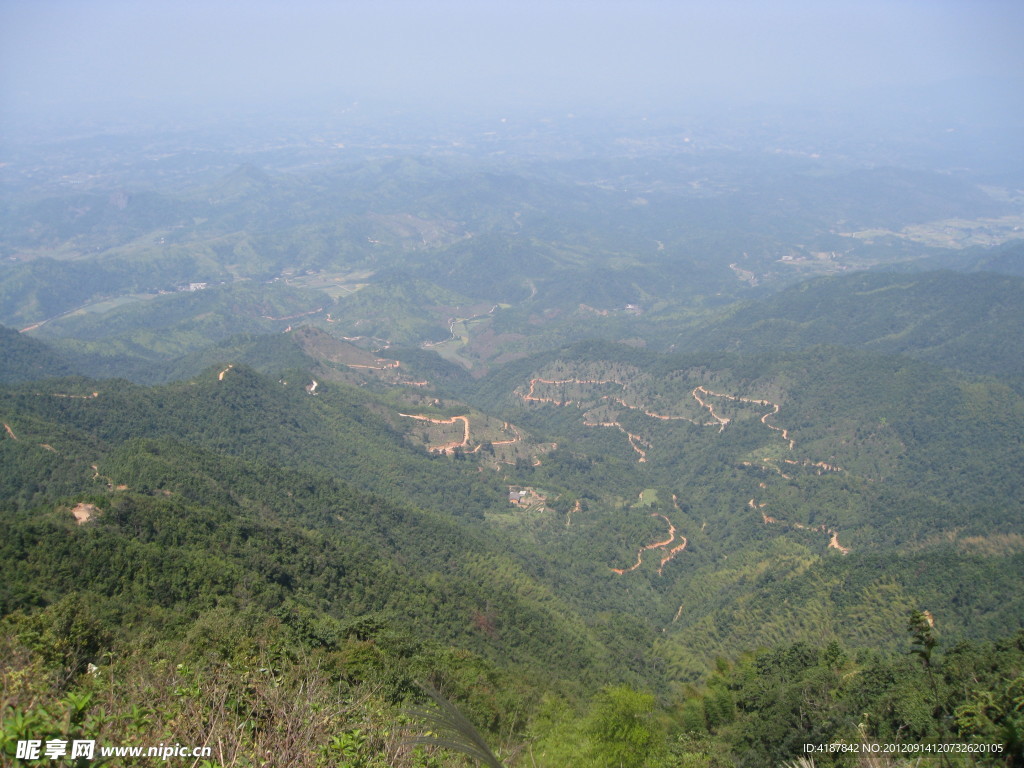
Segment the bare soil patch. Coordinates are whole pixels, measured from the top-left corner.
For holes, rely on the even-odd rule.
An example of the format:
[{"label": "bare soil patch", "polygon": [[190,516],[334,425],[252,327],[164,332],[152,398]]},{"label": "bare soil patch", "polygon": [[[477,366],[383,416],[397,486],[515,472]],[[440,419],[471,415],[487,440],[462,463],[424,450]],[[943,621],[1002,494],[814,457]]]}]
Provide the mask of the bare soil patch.
[{"label": "bare soil patch", "polygon": [[92,504],[86,503],[80,503],[70,510],[79,526],[87,522],[99,513],[99,508]]}]

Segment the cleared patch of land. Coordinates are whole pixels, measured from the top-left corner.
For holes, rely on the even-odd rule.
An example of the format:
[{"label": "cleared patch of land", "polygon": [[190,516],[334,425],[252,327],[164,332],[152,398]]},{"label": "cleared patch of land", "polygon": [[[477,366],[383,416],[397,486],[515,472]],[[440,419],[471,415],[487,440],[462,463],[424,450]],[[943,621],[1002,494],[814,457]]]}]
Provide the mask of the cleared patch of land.
[{"label": "cleared patch of land", "polygon": [[99,513],[99,508],[92,504],[86,503],[80,503],[71,509],[71,512],[79,526],[87,522]]},{"label": "cleared patch of land", "polygon": [[286,277],[285,282],[290,286],[321,291],[333,299],[337,299],[350,295],[367,286],[373,274],[373,270],[363,270],[359,271],[327,272],[311,273],[293,277]]},{"label": "cleared patch of land", "polygon": [[1017,239],[1024,239],[1024,214],[1015,214],[996,218],[982,218],[976,219],[954,218],[907,226],[899,230],[875,229],[836,233],[844,236],[870,243],[885,237],[893,237],[932,247],[961,249],[976,246],[993,246]]}]

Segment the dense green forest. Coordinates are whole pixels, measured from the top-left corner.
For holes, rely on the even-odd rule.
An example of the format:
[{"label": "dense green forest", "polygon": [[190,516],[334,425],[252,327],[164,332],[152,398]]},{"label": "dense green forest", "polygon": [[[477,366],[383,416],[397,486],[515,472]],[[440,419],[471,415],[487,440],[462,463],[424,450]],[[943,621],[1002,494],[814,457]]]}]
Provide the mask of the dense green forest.
[{"label": "dense green forest", "polygon": [[[300,370],[276,379],[235,363],[160,388],[77,378],[34,380],[3,390],[3,616],[11,662],[5,721],[12,735],[100,733],[112,742],[162,737],[172,723],[194,731],[216,710],[227,764],[285,729],[311,740],[294,765],[334,760],[436,760],[429,748],[405,743],[417,724],[407,708],[428,681],[454,700],[507,758],[527,748],[539,764],[711,765],[759,765],[794,757],[808,741],[935,743],[954,740],[1015,745],[1016,689],[1024,648],[1010,631],[1021,627],[1024,562],[1019,467],[1021,397],[995,380],[973,379],[908,359],[824,347],[789,356],[681,358],[592,343],[518,362],[478,383],[451,374],[446,384],[540,440],[557,437],[558,447],[493,470],[486,450],[430,454],[394,414],[416,402],[414,394],[334,380],[310,391]],[[914,657],[913,616],[927,616],[929,644],[928,664]],[[504,497],[506,487],[536,488],[544,502],[513,510]],[[295,695],[324,719],[291,722]],[[718,394],[718,410],[701,405],[692,393],[698,385]],[[620,420],[623,428],[588,426],[588,409],[603,409],[595,419]],[[853,764],[842,753],[814,756],[819,764]],[[480,414],[455,402],[435,414]],[[148,699],[156,678],[166,693]],[[803,706],[820,694],[810,720]],[[679,415],[678,424],[644,414]]]},{"label": "dense green forest", "polygon": [[459,766],[481,761],[534,768],[700,768],[1024,765],[1024,321],[1019,191],[971,173],[863,165],[848,158],[649,136],[614,153],[517,154],[428,144],[326,158],[322,151],[167,159],[161,182],[93,146],[98,164],[125,169],[69,187],[22,174],[0,198],[0,761],[15,764],[18,741],[96,739],[100,745],[185,743],[212,747],[203,766]]}]

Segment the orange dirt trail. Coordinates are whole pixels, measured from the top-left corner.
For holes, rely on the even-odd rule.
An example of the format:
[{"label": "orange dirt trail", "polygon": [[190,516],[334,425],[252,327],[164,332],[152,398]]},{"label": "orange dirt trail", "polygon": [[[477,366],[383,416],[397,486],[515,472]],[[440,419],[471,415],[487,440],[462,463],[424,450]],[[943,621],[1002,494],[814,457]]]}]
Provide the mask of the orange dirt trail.
[{"label": "orange dirt trail", "polygon": [[513,431],[515,435],[514,439],[502,441],[491,441],[492,446],[514,444],[522,440],[522,436],[519,430],[513,425],[505,421],[504,425],[504,429]]},{"label": "orange dirt trail", "polygon": [[780,409],[779,404],[768,401],[714,392],[702,386],[697,386],[691,393],[701,406],[707,409],[711,415],[720,425],[721,432],[730,421],[730,420],[715,413],[713,405],[707,402],[698,395],[698,390],[708,397],[718,397],[738,402],[750,403],[765,406],[770,406],[772,410],[762,416],[760,420],[763,425],[781,434],[782,438],[788,442],[790,450],[794,447],[794,442],[789,436],[788,430],[767,423],[768,418],[777,414]]},{"label": "orange dirt trail", "polygon": [[829,531],[831,535],[829,543],[829,548],[834,548],[841,552],[844,555],[848,554],[851,550],[849,548],[841,546],[838,541],[838,533],[833,529]]},{"label": "orange dirt trail", "polygon": [[643,547],[638,551],[636,563],[630,567],[625,569],[619,569],[611,568],[612,571],[620,575],[633,571],[642,564],[642,555],[647,550],[666,547],[675,540],[676,529],[669,519],[659,513],[652,513],[651,517],[661,517],[669,526],[669,537],[667,540],[650,544]]},{"label": "orange dirt trail", "polygon": [[567,513],[566,522],[566,528],[571,527],[571,517],[574,512],[579,512],[581,507],[581,501],[577,500],[573,508]]},{"label": "orange dirt trail", "polygon": [[432,446],[430,450],[437,450],[443,453],[448,453],[452,451],[456,448],[464,448],[468,445],[470,437],[470,425],[468,417],[464,416],[457,416],[446,419],[438,419],[421,415],[399,413],[400,416],[436,424],[454,424],[458,421],[463,422],[464,428],[464,434],[462,442],[454,442],[448,443],[438,446]]},{"label": "orange dirt trail", "polygon": [[[658,575],[663,575],[664,566],[676,556],[680,552],[684,551],[688,543],[688,539],[684,536],[679,536],[682,543],[671,549],[665,557],[661,560],[657,571]],[[676,494],[672,494],[673,505],[678,512],[683,513],[678,504],[678,500]],[[682,610],[682,606],[680,606],[680,611]]]},{"label": "orange dirt trail", "polygon": [[[718,397],[738,402],[750,403],[769,407],[773,409],[760,418],[762,424],[772,430],[779,432],[792,451],[794,444],[787,430],[768,423],[767,419],[780,411],[780,405],[766,400],[755,399],[715,392],[699,384],[690,393],[700,406],[708,411],[714,421],[702,422],[687,417],[662,414],[647,410],[642,406],[629,403],[622,398],[609,395],[600,396],[602,400],[610,400],[625,408],[638,411],[651,418],[663,421],[679,420],[703,426],[718,425],[721,432],[730,423],[730,419],[715,412],[713,404],[704,398]],[[540,378],[531,378],[527,393],[515,393],[526,402],[549,403],[558,406],[572,405],[576,400],[559,400],[534,394],[537,384],[557,385],[570,384],[582,385],[587,384],[597,385],[614,384],[626,389],[626,383],[613,379],[573,379],[551,380]],[[626,435],[632,448],[640,457],[639,462],[646,462],[646,451],[641,445],[651,448],[651,443],[636,435],[629,432],[617,421],[590,421],[585,414],[583,423],[587,426],[601,426],[616,427]]]},{"label": "orange dirt trail", "polygon": [[841,546],[838,540],[838,532],[833,528],[828,528],[823,524],[819,526],[810,526],[799,523],[790,523],[784,520],[780,520],[765,514],[763,509],[766,505],[763,503],[757,503],[753,498],[748,501],[748,506],[752,509],[758,511],[762,518],[764,524],[779,524],[802,530],[808,530],[820,532],[830,536],[828,548],[834,548],[844,555],[849,554],[850,548]]},{"label": "orange dirt trail", "polygon": [[526,401],[541,402],[546,402],[561,406],[565,406],[571,404],[573,400],[563,401],[557,401],[551,398],[539,397],[534,394],[534,389],[537,383],[554,385],[565,384],[615,384],[625,387],[623,383],[616,380],[582,380],[576,379],[554,380],[548,380],[540,378],[535,378],[530,380],[530,387],[528,393],[520,396]]},{"label": "orange dirt trail", "polygon": [[640,447],[641,443],[649,448],[651,444],[639,436],[629,432],[617,421],[605,422],[593,422],[589,421],[584,417],[584,425],[594,427],[614,427],[620,430],[626,435],[632,449],[640,456],[637,462],[642,463],[647,462],[646,451]]},{"label": "orange dirt trail", "polygon": [[680,552],[686,549],[688,542],[687,537],[680,536],[682,543],[671,549],[666,556],[663,557],[659,564],[657,571],[658,575],[662,575],[664,566],[676,556]]}]

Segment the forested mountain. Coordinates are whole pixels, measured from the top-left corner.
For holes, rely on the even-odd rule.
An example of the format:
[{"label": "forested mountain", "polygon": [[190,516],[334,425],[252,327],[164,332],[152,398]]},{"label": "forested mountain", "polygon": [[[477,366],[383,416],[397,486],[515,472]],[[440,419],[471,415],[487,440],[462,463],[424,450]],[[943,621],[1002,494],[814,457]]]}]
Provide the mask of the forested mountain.
[{"label": "forested mountain", "polygon": [[1024,279],[991,272],[960,273],[946,272],[899,273],[873,272],[808,281],[786,289],[769,298],[730,310],[727,317],[693,329],[669,342],[685,349],[727,350],[739,353],[799,349],[821,344],[834,344],[909,355],[947,368],[1019,379],[1024,372],[1024,314],[1020,313]]},{"label": "forested mountain", "polygon": [[[0,629],[3,759],[19,739],[97,738],[103,743],[189,741],[218,745],[210,765],[259,765],[269,749],[297,766],[461,766],[457,752],[409,741],[429,729],[417,707],[440,689],[511,766],[781,767],[809,744],[972,746],[955,757],[968,765],[1024,765],[1020,680],[1024,670],[1024,321],[1019,190],[965,169],[923,170],[760,144],[748,135],[714,142],[695,133],[571,136],[545,122],[515,134],[517,145],[559,148],[506,154],[509,138],[381,139],[348,153],[340,142],[261,152],[149,156],[139,167],[99,153],[100,174],[46,180],[16,166],[0,212]],[[867,766],[851,751],[813,754],[817,766]],[[923,768],[950,762],[935,752],[915,754]]]},{"label": "forested mountain", "polygon": [[63,376],[71,374],[73,370],[62,356],[54,352],[44,343],[19,334],[17,330],[0,326],[0,356],[3,360],[3,366],[0,370],[0,383],[15,383],[53,376]]},{"label": "forested mountain", "polygon": [[[2,397],[6,544],[3,612],[15,637],[44,652],[47,621],[80,625],[74,645],[48,658],[56,670],[96,660],[105,647],[133,654],[135,665],[154,662],[134,645],[155,633],[186,637],[207,676],[224,661],[245,666],[274,646],[327,654],[351,686],[382,686],[398,701],[416,676],[431,676],[500,731],[515,697],[553,688],[570,698],[619,695],[616,707],[648,706],[617,688],[595,693],[600,682],[650,687],[676,706],[692,738],[754,743],[729,703],[747,695],[723,666],[705,687],[689,688],[732,650],[831,640],[831,654],[803,645],[799,670],[848,668],[856,648],[906,649],[909,613],[923,610],[946,638],[1000,638],[1021,625],[1024,563],[1019,464],[1024,402],[996,380],[966,380],[911,359],[825,347],[801,353],[685,358],[592,343],[513,363],[478,383],[454,377],[478,408],[425,399],[411,385],[378,386],[380,395],[295,374],[268,379],[238,364],[223,364],[194,379],[150,389],[112,380],[56,379],[10,387]],[[480,447],[487,411],[505,419],[508,442],[534,441],[534,451],[503,465]],[[538,743],[557,760],[553,739],[577,727],[562,702],[535,723]],[[465,437],[455,451],[441,432],[420,442],[406,413],[439,423],[463,418]],[[489,689],[507,698],[481,703],[463,676],[469,668],[486,671]],[[306,331],[267,338],[319,347],[323,358],[328,342]],[[507,488],[527,489],[526,504],[514,509],[505,498]],[[909,666],[897,674],[902,685],[919,686]],[[180,703],[166,702],[150,716],[168,717]],[[133,627],[116,642],[103,627]],[[825,730],[850,723],[837,709]],[[860,667],[893,663],[857,656]],[[757,748],[785,755],[770,738]]]},{"label": "forested mountain", "polygon": [[[19,535],[7,541],[4,613],[56,599],[74,590],[111,600],[109,610],[144,614],[125,621],[152,622],[146,611],[167,612],[158,620],[190,627],[205,610],[267,610],[288,623],[289,607],[309,622],[353,621],[371,614],[410,634],[450,642],[473,646],[476,633],[485,654],[496,653],[507,663],[526,650],[523,643],[540,643],[528,657],[534,664],[550,645],[582,656],[574,662],[552,658],[553,669],[568,664],[581,672],[593,667],[584,626],[564,626],[573,616],[482,537],[455,525],[451,517],[428,512],[403,501],[415,491],[396,492],[394,502],[358,492],[344,479],[352,475],[307,462],[296,470],[286,458],[266,450],[272,442],[250,431],[233,432],[233,426],[208,412],[186,417],[170,398],[159,397],[162,427],[145,420],[155,401],[104,390],[94,398],[49,392],[11,395],[14,400],[42,400],[43,405],[6,418],[4,496],[17,506],[9,522]],[[258,397],[244,370],[231,370],[242,391],[211,407],[258,413],[271,404]],[[499,617],[505,639],[475,630],[472,615],[456,616],[473,603]],[[495,600],[513,598],[515,581],[521,581],[531,606],[504,607]],[[48,569],[48,564],[71,558],[81,561],[74,573]],[[47,420],[47,411],[60,399],[84,406],[59,407],[60,424]],[[40,483],[32,497],[18,496],[30,471]],[[198,433],[187,424],[212,423],[229,433]],[[133,406],[135,416],[114,422],[110,415]],[[440,593],[426,585],[441,577],[447,587]],[[453,506],[460,507],[456,482],[449,483]],[[193,408],[207,396],[196,393],[189,398]],[[413,484],[416,473],[408,472],[405,483]],[[91,411],[80,419],[68,412]],[[304,429],[304,440],[318,441]]]}]

